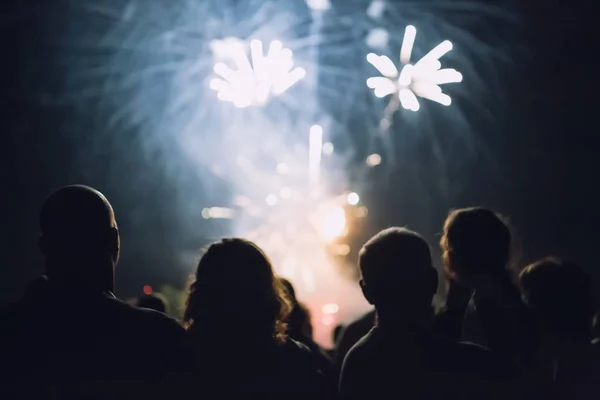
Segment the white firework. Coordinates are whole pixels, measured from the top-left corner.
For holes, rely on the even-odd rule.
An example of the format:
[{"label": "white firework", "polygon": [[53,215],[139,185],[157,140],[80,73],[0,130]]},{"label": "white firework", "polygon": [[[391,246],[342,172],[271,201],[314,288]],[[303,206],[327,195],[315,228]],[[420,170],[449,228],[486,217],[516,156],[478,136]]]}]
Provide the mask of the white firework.
[{"label": "white firework", "polygon": [[417,96],[434,101],[446,106],[451,105],[451,97],[442,92],[440,85],[448,83],[462,82],[462,74],[454,69],[447,68],[441,69],[440,58],[450,51],[453,47],[451,42],[447,40],[439,44],[417,62],[411,65],[410,60],[416,36],[416,28],[410,25],[406,27],[400,54],[400,60],[401,70],[399,71],[395,64],[387,57],[371,53],[367,55],[367,61],[375,67],[383,76],[372,77],[367,80],[367,86],[374,90],[374,95],[381,98],[389,95],[397,94],[403,108],[413,111],[418,111],[420,106]]},{"label": "white firework", "polygon": [[270,42],[268,53],[264,54],[262,41],[252,40],[250,44],[250,60],[244,42],[238,39],[231,38],[225,40],[213,41],[211,45],[213,52],[217,57],[230,59],[235,65],[235,70],[223,62],[217,62],[214,67],[214,71],[219,77],[213,78],[210,82],[211,89],[217,91],[219,100],[233,103],[236,107],[241,108],[252,106],[264,106],[272,97],[281,95],[305,76],[305,69],[298,67],[294,68],[293,55],[291,50],[283,47],[282,43],[277,40]]}]

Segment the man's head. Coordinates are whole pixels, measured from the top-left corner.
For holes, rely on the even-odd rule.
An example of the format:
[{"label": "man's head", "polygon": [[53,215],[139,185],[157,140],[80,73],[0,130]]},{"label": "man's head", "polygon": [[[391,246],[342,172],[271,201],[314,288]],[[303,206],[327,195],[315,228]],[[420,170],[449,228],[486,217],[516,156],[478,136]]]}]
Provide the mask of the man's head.
[{"label": "man's head", "polygon": [[589,341],[591,337],[592,322],[594,315],[594,300],[591,279],[578,265],[553,258],[546,258],[527,266],[520,274],[520,281],[522,296],[525,303],[532,312],[544,332],[559,337]]},{"label": "man's head", "polygon": [[359,266],[362,277],[361,286],[366,299],[375,306],[379,314],[409,309],[421,313],[430,311],[432,298],[437,290],[437,272],[433,266],[429,244],[419,234],[404,228],[391,227],[380,232],[373,237],[364,245],[359,254]]},{"label": "man's head", "polygon": [[50,280],[85,290],[113,290],[114,282],[114,269],[118,260],[119,250],[119,235],[113,210],[107,199],[99,192],[87,186],[76,185],[65,187],[52,194],[43,205],[40,215],[40,229],[39,246],[46,260],[46,273]]},{"label": "man's head", "polygon": [[497,274],[505,271],[510,257],[511,241],[511,233],[507,224],[494,212],[485,208],[477,207],[453,210],[448,216],[445,222],[443,236],[440,243],[443,254],[444,264],[446,272],[449,276],[467,280],[477,274]]}]

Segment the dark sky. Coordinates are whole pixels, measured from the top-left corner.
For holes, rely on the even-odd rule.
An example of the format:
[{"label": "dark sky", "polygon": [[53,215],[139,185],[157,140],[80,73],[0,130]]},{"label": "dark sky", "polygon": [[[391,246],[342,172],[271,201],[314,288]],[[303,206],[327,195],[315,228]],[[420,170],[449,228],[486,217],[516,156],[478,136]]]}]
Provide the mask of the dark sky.
[{"label": "dark sky", "polygon": [[[488,28],[476,33],[504,48],[517,50],[510,55],[517,65],[496,72],[500,89],[496,94],[489,91],[481,101],[494,116],[494,123],[478,114],[475,106],[469,118],[479,144],[467,157],[461,152],[449,152],[448,168],[443,173],[445,190],[427,182],[429,174],[437,178],[441,172],[401,163],[365,195],[372,212],[371,230],[394,224],[408,225],[421,231],[434,242],[448,208],[472,205],[491,206],[510,216],[523,241],[526,260],[549,254],[558,254],[582,262],[600,284],[600,273],[595,255],[600,238],[598,233],[600,192],[597,188],[597,100],[593,90],[597,86],[595,26],[591,21],[593,13],[585,8],[586,0],[556,2],[536,0],[509,9],[522,21],[514,31],[495,34]],[[4,237],[0,261],[0,303],[17,298],[29,279],[41,271],[41,261],[36,250],[37,212],[45,196],[66,183],[84,183],[97,187],[111,199],[120,218],[124,242],[123,266],[118,281],[121,295],[133,295],[145,282],[180,281],[184,274],[177,265],[180,251],[198,247],[204,238],[219,236],[224,227],[206,227],[199,222],[197,232],[188,225],[182,231],[173,210],[184,202],[193,202],[206,196],[202,189],[192,189],[195,177],[184,172],[176,183],[168,180],[162,158],[167,154],[158,150],[155,157],[126,156],[126,150],[139,146],[141,133],[133,129],[123,137],[122,150],[115,152],[115,146],[98,146],[104,138],[102,117],[82,107],[53,103],[54,96],[64,92],[70,66],[58,61],[59,45],[53,38],[64,37],[65,19],[74,18],[67,1],[2,1],[0,21],[2,125],[2,200]],[[411,181],[396,178],[400,172],[412,168],[418,168]],[[423,150],[422,162],[433,155]],[[451,149],[453,143],[445,138],[444,145]],[[412,197],[411,192],[429,194]],[[120,103],[115,97],[113,107]]]}]

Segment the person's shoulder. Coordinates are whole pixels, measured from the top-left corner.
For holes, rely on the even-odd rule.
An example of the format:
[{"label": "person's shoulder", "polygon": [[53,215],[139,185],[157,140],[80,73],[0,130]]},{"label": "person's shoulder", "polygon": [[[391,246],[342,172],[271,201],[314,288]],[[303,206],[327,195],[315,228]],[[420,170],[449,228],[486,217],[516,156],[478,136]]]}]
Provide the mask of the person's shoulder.
[{"label": "person's shoulder", "polygon": [[316,369],[318,366],[316,360],[317,360],[315,352],[306,345],[300,342],[290,338],[287,338],[284,342],[280,344],[280,354],[293,365],[302,368]]},{"label": "person's shoulder", "polygon": [[348,324],[348,328],[353,329],[359,328],[360,329],[364,329],[364,327],[368,327],[367,330],[371,327],[375,325],[376,313],[375,311],[370,311],[359,318]]},{"label": "person's shoulder", "polygon": [[363,336],[351,347],[350,351],[354,350],[354,352],[359,352],[367,350],[372,347],[375,346],[378,341],[378,327],[373,327]]},{"label": "person's shoulder", "polygon": [[153,310],[143,308],[139,308],[113,297],[107,297],[106,301],[109,308],[114,312],[119,315],[121,320],[126,324],[136,325],[143,330],[152,330],[166,333],[183,334],[185,331],[181,324],[174,319],[160,312]]},{"label": "person's shoulder", "polygon": [[351,347],[346,355],[344,360],[344,364],[350,359],[352,363],[357,360],[361,360],[374,354],[374,350],[378,347],[377,334],[377,328],[373,327],[367,334],[361,338]]},{"label": "person's shoulder", "polygon": [[306,345],[298,341],[288,337],[280,346],[282,352],[300,357],[307,357],[312,354],[312,350]]}]

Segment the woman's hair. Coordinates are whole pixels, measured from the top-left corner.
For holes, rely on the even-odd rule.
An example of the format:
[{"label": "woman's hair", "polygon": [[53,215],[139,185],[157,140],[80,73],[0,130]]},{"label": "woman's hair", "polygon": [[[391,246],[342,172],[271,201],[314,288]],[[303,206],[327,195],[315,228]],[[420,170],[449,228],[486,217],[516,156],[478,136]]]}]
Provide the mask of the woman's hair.
[{"label": "woman's hair", "polygon": [[480,273],[500,273],[506,270],[510,258],[512,237],[510,229],[508,225],[501,216],[486,208],[477,207],[454,210],[450,212],[444,224],[444,231],[440,243],[443,255],[445,274],[451,278],[459,278],[463,275],[468,275]]},{"label": "woman's hair", "polygon": [[210,245],[199,261],[194,281],[191,285],[184,315],[184,322],[190,332],[197,333],[213,332],[225,336],[239,332],[242,336],[271,337],[281,342],[286,339],[286,326],[284,322],[290,310],[290,304],[284,288],[280,281],[275,275],[270,261],[263,251],[253,242],[239,238],[226,238]]}]

